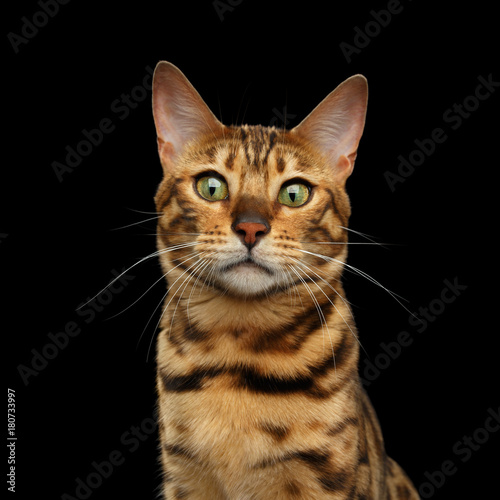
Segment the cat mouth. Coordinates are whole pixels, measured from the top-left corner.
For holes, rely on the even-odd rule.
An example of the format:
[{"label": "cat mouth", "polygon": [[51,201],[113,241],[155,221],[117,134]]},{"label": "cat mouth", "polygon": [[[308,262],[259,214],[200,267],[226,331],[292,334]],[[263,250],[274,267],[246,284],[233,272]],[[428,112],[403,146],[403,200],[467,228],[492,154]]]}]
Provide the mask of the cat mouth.
[{"label": "cat mouth", "polygon": [[242,297],[257,296],[264,293],[268,294],[274,289],[278,289],[279,275],[278,270],[275,269],[265,261],[261,263],[261,257],[256,259],[248,253],[246,256],[235,257],[232,259],[228,259],[223,266],[219,267],[218,280],[225,290],[231,294]]},{"label": "cat mouth", "polygon": [[224,271],[228,271],[236,269],[251,269],[260,270],[265,272],[270,275],[274,274],[270,269],[263,265],[257,262],[249,255],[246,258],[234,263],[228,265],[224,267]]}]

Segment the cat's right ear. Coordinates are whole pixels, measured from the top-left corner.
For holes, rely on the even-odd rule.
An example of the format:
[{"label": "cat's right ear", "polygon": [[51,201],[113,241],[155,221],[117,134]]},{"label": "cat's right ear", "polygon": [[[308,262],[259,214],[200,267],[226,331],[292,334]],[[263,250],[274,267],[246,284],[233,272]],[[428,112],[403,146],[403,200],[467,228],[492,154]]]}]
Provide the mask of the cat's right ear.
[{"label": "cat's right ear", "polygon": [[171,172],[174,167],[176,157],[188,143],[210,132],[215,134],[224,127],[210,110],[198,93],[181,71],[174,65],[165,61],[160,61],[156,66],[153,77],[153,112],[157,135],[159,155],[164,171]]}]

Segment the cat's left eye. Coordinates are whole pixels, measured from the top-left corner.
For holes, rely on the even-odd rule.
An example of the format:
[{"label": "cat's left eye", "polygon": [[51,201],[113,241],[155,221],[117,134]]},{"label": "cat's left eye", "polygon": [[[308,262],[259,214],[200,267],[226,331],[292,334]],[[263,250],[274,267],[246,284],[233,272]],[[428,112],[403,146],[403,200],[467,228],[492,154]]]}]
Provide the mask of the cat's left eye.
[{"label": "cat's left eye", "polygon": [[278,200],[281,204],[292,207],[297,207],[305,204],[309,197],[310,193],[310,189],[308,185],[302,183],[296,182],[284,184],[281,189],[278,196]]},{"label": "cat's left eye", "polygon": [[228,187],[226,182],[221,178],[213,176],[205,176],[198,179],[196,183],[196,188],[199,194],[204,198],[210,201],[219,201],[224,199],[228,197]]}]

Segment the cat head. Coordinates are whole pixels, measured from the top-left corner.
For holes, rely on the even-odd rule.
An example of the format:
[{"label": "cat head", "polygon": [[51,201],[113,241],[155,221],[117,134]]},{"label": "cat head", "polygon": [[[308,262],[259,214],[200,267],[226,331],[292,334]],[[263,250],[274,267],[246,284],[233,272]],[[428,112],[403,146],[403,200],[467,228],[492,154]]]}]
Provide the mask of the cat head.
[{"label": "cat head", "polygon": [[218,120],[180,70],[169,62],[160,62],[156,67],[153,80],[153,111],[158,141],[158,149],[164,175],[156,196],[157,211],[161,214],[158,227],[158,244],[163,267],[169,274],[169,281],[193,279],[218,292],[242,297],[267,295],[284,291],[312,274],[339,278],[347,253],[347,226],[351,208],[344,186],[353,169],[359,141],[363,132],[367,102],[367,81],[362,75],[355,75],[338,86],[297,126],[290,130],[258,126],[225,126]]}]

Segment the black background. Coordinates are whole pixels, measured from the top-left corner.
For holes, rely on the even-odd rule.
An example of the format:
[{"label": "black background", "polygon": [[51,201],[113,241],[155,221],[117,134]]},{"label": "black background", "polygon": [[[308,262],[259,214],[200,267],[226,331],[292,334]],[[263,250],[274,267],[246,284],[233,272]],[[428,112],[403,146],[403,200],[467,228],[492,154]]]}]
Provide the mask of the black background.
[{"label": "black background", "polygon": [[[384,429],[387,450],[406,470],[418,487],[448,459],[456,466],[432,498],[490,498],[496,487],[493,458],[498,435],[482,433],[489,409],[498,409],[497,346],[495,261],[491,250],[496,246],[494,211],[498,138],[497,113],[498,89],[453,130],[444,113],[474,94],[480,75],[500,82],[500,73],[494,65],[495,14],[479,2],[436,9],[436,2],[401,1],[400,12],[348,61],[339,47],[342,42],[353,44],[354,35],[374,19],[370,11],[387,9],[388,1],[345,3],[221,1],[231,7],[218,13],[213,2],[69,2],[44,23],[42,15],[35,18],[43,25],[15,49],[5,35],[7,58],[3,104],[8,110],[5,124],[7,157],[2,172],[1,256],[7,343],[8,387],[16,390],[16,497],[60,499],[66,493],[76,498],[77,478],[86,481],[94,466],[118,454],[123,460],[106,479],[94,476],[89,499],[155,498],[159,481],[156,434],[149,426],[155,407],[154,348],[149,352],[159,314],[155,308],[166,290],[162,281],[125,312],[161,275],[155,258],[134,267],[127,275],[135,277],[89,322],[74,309],[106,287],[112,276],[155,250],[155,220],[115,230],[154,216],[138,212],[154,212],[153,197],[161,177],[149,93],[139,87],[158,60],[170,60],[184,72],[222,122],[283,125],[281,115],[286,105],[288,126],[293,127],[341,81],[354,73],[363,73],[371,85],[367,122],[354,173],[347,184],[353,207],[351,227],[392,246],[352,245],[348,261],[406,299],[405,309],[379,287],[350,273],[345,278],[364,348],[371,362],[404,330],[414,341],[367,387]],[[444,129],[447,139],[392,191],[383,173],[397,171],[399,154],[407,157],[436,128]],[[57,178],[52,162],[65,163],[67,145],[74,148],[106,117],[115,126],[72,171]],[[4,31],[21,35],[23,26],[42,10],[40,3],[28,1],[13,4]],[[55,355],[47,334],[60,332],[74,320],[82,331]],[[431,304],[439,312],[421,333],[409,321],[409,312]],[[43,348],[53,358],[24,381],[20,373]],[[467,287],[452,304],[439,302],[446,279]],[[132,93],[137,99],[127,115],[113,111],[113,103]],[[469,454],[453,451],[474,447],[456,444],[474,433],[483,444]],[[144,425],[143,432],[133,437],[134,427]],[[363,352],[360,367],[365,370],[367,356]]]}]

